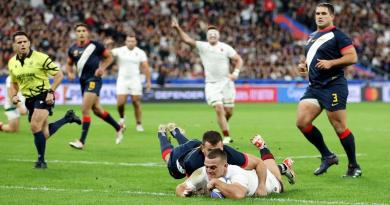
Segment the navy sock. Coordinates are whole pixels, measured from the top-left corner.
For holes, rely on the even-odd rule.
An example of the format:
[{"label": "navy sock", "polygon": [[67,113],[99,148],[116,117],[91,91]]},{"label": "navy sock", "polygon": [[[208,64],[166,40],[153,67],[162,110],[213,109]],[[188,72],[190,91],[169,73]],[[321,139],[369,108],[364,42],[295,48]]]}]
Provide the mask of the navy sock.
[{"label": "navy sock", "polygon": [[81,135],[80,140],[84,145],[87,137],[87,136],[91,121],[91,117],[89,116],[83,116],[82,127],[82,131]]},{"label": "navy sock", "polygon": [[162,154],[162,158],[165,160],[166,155],[170,153],[172,151],[173,147],[171,143],[169,141],[166,135],[164,134],[166,133],[158,132],[158,137],[160,144],[160,149]]},{"label": "navy sock", "polygon": [[355,146],[354,135],[349,131],[351,130],[347,129],[342,133],[338,134],[340,141],[348,157],[349,165],[349,166],[354,167],[358,167],[358,165],[356,159]]},{"label": "navy sock", "polygon": [[171,133],[177,141],[178,141],[179,145],[186,143],[188,140],[183,133],[182,134],[179,128],[175,128]]},{"label": "navy sock", "polygon": [[60,119],[55,122],[51,123],[47,126],[49,126],[49,136],[51,136],[61,127],[65,124],[68,123],[68,120],[64,117]]},{"label": "navy sock", "polygon": [[323,139],[323,137],[321,133],[315,126],[311,125],[302,130],[302,132],[308,141],[310,141],[317,149],[320,153],[321,153],[322,157],[326,157],[332,155],[332,154],[327,147]]},{"label": "navy sock", "polygon": [[45,152],[46,140],[44,135],[42,131],[38,131],[40,132],[33,133],[34,137],[34,141],[38,154],[38,161],[43,162],[44,162],[45,158],[44,159]]},{"label": "navy sock", "polygon": [[264,147],[261,149],[260,150],[261,159],[264,160],[270,159],[274,159],[274,157],[272,153],[270,151],[266,146],[265,144]]},{"label": "navy sock", "polygon": [[116,130],[117,131],[119,131],[121,127],[120,126],[111,116],[108,112],[104,111],[102,115],[101,116],[97,115],[101,118],[106,122],[113,126]]}]

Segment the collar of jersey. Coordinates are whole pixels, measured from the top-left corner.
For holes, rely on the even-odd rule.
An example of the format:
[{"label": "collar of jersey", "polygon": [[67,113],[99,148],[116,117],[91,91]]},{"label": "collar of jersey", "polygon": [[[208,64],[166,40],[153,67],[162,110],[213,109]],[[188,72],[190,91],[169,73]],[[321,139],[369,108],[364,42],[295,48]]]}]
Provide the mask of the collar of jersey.
[{"label": "collar of jersey", "polygon": [[29,52],[24,58],[20,59],[22,58],[19,58],[19,55],[16,55],[16,59],[20,61],[21,61],[27,58],[30,58],[32,54],[33,50],[31,48]]},{"label": "collar of jersey", "polygon": [[333,25],[334,26],[329,26],[323,29],[318,31],[319,32],[327,32],[337,27]]},{"label": "collar of jersey", "polygon": [[84,44],[80,44],[77,40],[76,45],[79,47],[84,47],[88,45],[91,41],[92,40],[87,40],[87,42],[86,40]]}]

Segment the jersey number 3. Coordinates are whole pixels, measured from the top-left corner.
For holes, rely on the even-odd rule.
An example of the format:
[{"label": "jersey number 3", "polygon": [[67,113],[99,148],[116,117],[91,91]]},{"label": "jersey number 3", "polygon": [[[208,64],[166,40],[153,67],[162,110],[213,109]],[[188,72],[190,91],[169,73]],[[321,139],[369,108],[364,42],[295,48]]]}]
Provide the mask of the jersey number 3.
[{"label": "jersey number 3", "polygon": [[334,106],[338,104],[338,98],[337,93],[332,93],[332,106]]}]

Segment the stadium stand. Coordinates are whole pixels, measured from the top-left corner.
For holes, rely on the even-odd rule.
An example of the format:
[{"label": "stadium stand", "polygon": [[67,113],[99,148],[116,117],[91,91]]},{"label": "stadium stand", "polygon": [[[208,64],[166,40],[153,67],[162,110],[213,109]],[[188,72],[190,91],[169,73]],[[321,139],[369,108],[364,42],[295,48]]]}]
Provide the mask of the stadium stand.
[{"label": "stadium stand", "polygon": [[[222,0],[212,1],[205,0],[187,1],[162,0],[158,1],[127,0],[102,0],[96,5],[95,1],[49,0],[32,0],[28,1],[14,0],[0,2],[1,9],[0,18],[0,76],[7,74],[7,62],[12,54],[12,41],[10,37],[11,33],[17,30],[24,30],[31,34],[33,41],[33,49],[44,51],[52,56],[62,68],[66,62],[67,56],[67,49],[75,38],[72,27],[75,22],[86,22],[93,31],[93,38],[102,41],[111,37],[119,46],[124,39],[127,31],[136,31],[138,38],[138,45],[147,52],[155,80],[162,72],[165,78],[195,79],[202,78],[203,74],[200,60],[195,53],[191,52],[187,46],[174,40],[170,35],[176,35],[170,27],[170,16],[177,16],[185,29],[195,39],[205,39],[205,29],[209,23],[216,25],[221,29],[221,40],[233,45],[243,57],[245,70],[239,77],[253,79],[300,80],[301,78],[295,68],[303,51],[305,40],[295,39],[293,32],[283,29],[272,18],[277,14],[283,14],[306,27],[310,30],[314,30],[315,26],[312,16],[317,1],[305,1],[271,0],[257,1],[253,0],[227,1]],[[332,1],[336,8],[336,15],[335,24],[352,37],[359,56],[359,65],[346,69],[347,79],[388,79],[390,71],[390,18],[389,13],[390,3],[385,0],[360,1],[356,0],[336,0]],[[107,75],[114,77],[116,69],[112,69]]]}]

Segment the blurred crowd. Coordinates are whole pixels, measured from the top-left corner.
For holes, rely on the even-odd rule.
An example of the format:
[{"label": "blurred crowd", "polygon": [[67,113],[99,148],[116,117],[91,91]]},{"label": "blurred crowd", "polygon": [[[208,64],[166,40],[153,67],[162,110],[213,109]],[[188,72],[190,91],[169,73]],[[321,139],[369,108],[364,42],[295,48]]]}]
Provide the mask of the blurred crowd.
[{"label": "blurred crowd", "polygon": [[[314,13],[315,6],[319,1],[299,0],[294,1],[284,0],[197,0],[190,1],[172,0],[104,0],[100,1],[88,0],[81,1],[69,0],[11,0],[0,2],[1,13],[0,14],[0,75],[6,75],[7,71],[6,65],[9,58],[13,55],[11,35],[15,30],[23,30],[28,32],[32,38],[33,49],[45,52],[51,55],[60,66],[64,69],[67,57],[67,49],[75,40],[73,25],[78,22],[84,22],[90,26],[93,39],[103,42],[113,39],[115,45],[108,46],[122,46],[127,32],[135,32],[138,40],[138,46],[146,51],[154,79],[163,76],[167,78],[194,79],[203,78],[203,71],[200,59],[188,46],[180,42],[176,33],[171,28],[170,23],[172,16],[177,17],[182,27],[192,37],[197,40],[206,40],[206,29],[209,24],[219,26],[221,33],[221,40],[233,46],[244,59],[244,71],[240,74],[240,78],[262,79],[298,80],[302,79],[296,69],[300,56],[304,54],[304,45],[306,41],[293,39],[291,33],[282,29],[272,20],[272,16],[279,13],[286,14],[314,31],[315,30]],[[376,78],[387,78],[390,72],[390,11],[390,3],[385,0],[362,1],[358,0],[333,0],[336,10],[335,25],[352,37],[359,56],[359,62],[365,67],[376,74]],[[346,76],[351,79],[366,79],[371,77],[351,67],[346,70]],[[117,71],[114,67],[106,73],[110,77],[115,77]]]}]

